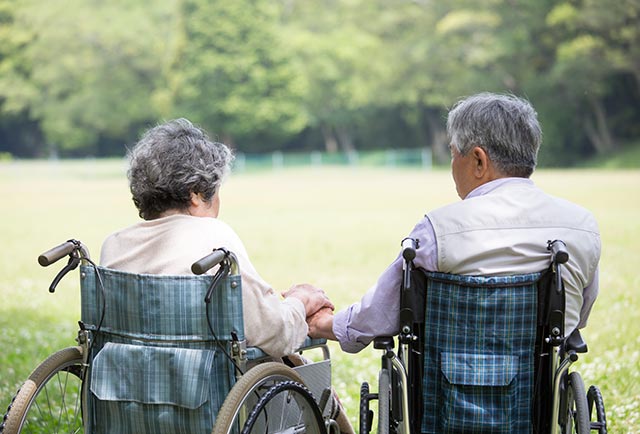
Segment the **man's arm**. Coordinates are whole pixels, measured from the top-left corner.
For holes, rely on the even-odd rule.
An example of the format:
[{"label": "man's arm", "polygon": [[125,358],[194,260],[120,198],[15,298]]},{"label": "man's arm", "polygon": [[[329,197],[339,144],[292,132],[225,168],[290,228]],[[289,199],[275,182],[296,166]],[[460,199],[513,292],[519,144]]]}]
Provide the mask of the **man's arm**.
[{"label": "man's arm", "polygon": [[586,327],[588,318],[599,292],[599,267],[597,267],[593,279],[590,283],[583,291],[583,304],[581,309],[579,323],[576,328],[582,328]]}]

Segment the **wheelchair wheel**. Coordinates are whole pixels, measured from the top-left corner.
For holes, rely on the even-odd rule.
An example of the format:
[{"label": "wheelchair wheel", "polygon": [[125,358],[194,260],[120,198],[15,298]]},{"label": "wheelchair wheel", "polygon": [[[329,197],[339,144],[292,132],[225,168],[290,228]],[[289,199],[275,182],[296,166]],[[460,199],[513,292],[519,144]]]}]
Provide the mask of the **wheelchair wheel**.
[{"label": "wheelchair wheel", "polygon": [[260,399],[254,408],[250,412],[242,430],[240,434],[263,433],[298,433],[321,434],[326,432],[322,415],[313,397],[306,387],[300,383],[293,381],[285,381],[272,386]]},{"label": "wheelchair wheel", "polygon": [[219,434],[240,433],[251,411],[266,392],[278,383],[292,381],[305,385],[302,379],[295,370],[281,363],[268,362],[249,369],[238,381],[231,390],[218,413],[213,430],[213,434]]},{"label": "wheelchair wheel", "polygon": [[566,406],[565,411],[566,422],[562,430],[562,434],[588,434],[590,431],[590,426],[587,397],[583,380],[578,372],[571,372],[568,377]]},{"label": "wheelchair wheel", "polygon": [[590,426],[590,430],[597,430],[598,434],[607,434],[607,428],[604,402],[600,391],[597,387],[592,385],[587,392],[587,397],[589,412],[589,417],[591,421]]},{"label": "wheelchair wheel", "polygon": [[391,398],[390,377],[388,369],[381,369],[379,376],[379,394],[378,401],[379,405],[378,410],[378,434],[385,434],[389,433],[390,421],[390,402]]},{"label": "wheelchair wheel", "polygon": [[360,402],[359,425],[359,434],[369,434],[371,427],[373,416],[373,412],[370,410],[369,405],[370,398],[369,394],[370,390],[369,385],[366,381],[361,384],[360,395]]},{"label": "wheelchair wheel", "polygon": [[69,347],[52,354],[33,371],[13,399],[0,426],[0,433],[4,434],[57,432],[74,433],[83,431],[82,406],[82,347]]}]

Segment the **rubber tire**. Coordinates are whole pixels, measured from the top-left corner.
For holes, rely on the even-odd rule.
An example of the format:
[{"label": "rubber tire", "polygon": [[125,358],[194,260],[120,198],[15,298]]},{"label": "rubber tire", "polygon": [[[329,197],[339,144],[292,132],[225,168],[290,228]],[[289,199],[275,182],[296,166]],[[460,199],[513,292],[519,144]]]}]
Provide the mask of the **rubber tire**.
[{"label": "rubber tire", "polygon": [[371,429],[370,422],[371,418],[370,416],[369,401],[368,396],[370,391],[368,382],[362,382],[360,391],[359,420],[359,434],[369,434]]},{"label": "rubber tire", "polygon": [[590,434],[590,429],[589,410],[585,388],[583,380],[578,372],[571,372],[568,377],[567,392],[567,406],[565,410],[567,413],[567,423],[562,429],[562,434]]},{"label": "rubber tire", "polygon": [[[595,416],[596,427],[591,426],[592,431],[593,430],[597,429],[598,434],[607,434],[607,426],[605,409],[602,395],[598,387],[591,385],[587,393],[587,398],[589,410],[589,417],[593,422],[593,417]],[[595,407],[595,414],[593,411]]]},{"label": "rubber tire", "polygon": [[[78,346],[65,348],[51,355],[36,367],[14,397],[0,426],[0,433],[7,434],[30,433],[25,423],[33,404],[44,390],[48,400],[52,397],[48,393],[47,385],[60,373],[65,372],[65,380],[54,385],[57,389],[71,377],[77,378],[80,383],[78,393],[82,394],[82,382],[80,375],[82,364],[82,348]],[[75,402],[75,418],[69,426],[76,429],[58,427],[58,432],[83,432],[81,396]],[[43,428],[38,426],[39,432],[43,432]],[[34,412],[42,412],[34,407]],[[61,417],[57,420],[62,421]],[[68,418],[64,419],[69,422]]]},{"label": "rubber tire", "polygon": [[[278,383],[270,388],[260,399],[251,411],[243,428],[240,434],[251,434],[255,424],[262,413],[266,414],[270,422],[272,422],[273,414],[269,415],[265,410],[270,401],[274,400],[281,393],[287,393],[286,400],[287,406],[291,405],[291,400],[292,396],[298,406],[296,410],[300,413],[298,423],[294,426],[300,426],[301,421],[305,430],[304,432],[310,434],[325,434],[326,432],[322,415],[313,396],[303,384],[293,381],[287,381]],[[311,411],[311,417],[304,418],[304,410]],[[280,427],[280,431],[282,431],[283,423],[275,425]],[[294,397],[297,395],[300,401]],[[270,432],[261,430],[258,432]]]},{"label": "rubber tire", "polygon": [[378,407],[378,434],[388,434],[390,430],[390,399],[391,394],[390,383],[390,372],[386,369],[381,369],[379,376]]},{"label": "rubber tire", "polygon": [[[298,373],[291,368],[281,363],[273,362],[268,362],[256,366],[248,370],[236,383],[225,400],[218,413],[212,432],[212,434],[229,434],[234,426],[241,409],[249,397],[255,397],[256,392],[270,382],[294,381],[304,385],[304,382]],[[251,404],[251,408],[246,409],[250,411],[255,404]],[[265,389],[259,396],[267,392]],[[268,387],[273,386],[270,383]]]}]

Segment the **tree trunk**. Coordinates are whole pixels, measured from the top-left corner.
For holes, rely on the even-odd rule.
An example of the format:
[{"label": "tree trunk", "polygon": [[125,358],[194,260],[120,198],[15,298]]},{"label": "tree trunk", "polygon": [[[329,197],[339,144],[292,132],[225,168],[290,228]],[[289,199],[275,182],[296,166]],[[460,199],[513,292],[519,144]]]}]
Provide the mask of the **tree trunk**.
[{"label": "tree trunk", "polygon": [[590,97],[589,102],[593,110],[593,117],[588,116],[585,122],[585,129],[587,136],[596,150],[598,154],[605,154],[615,149],[615,143],[608,125],[604,108],[600,100],[594,97]]},{"label": "tree trunk", "polygon": [[420,129],[423,131],[421,135],[425,137],[427,145],[431,147],[434,158],[435,161],[441,163],[449,161],[450,155],[448,150],[447,135],[444,121],[439,110],[432,109],[422,105],[420,107]]},{"label": "tree trunk", "polygon": [[338,138],[341,149],[346,153],[353,152],[355,148],[353,141],[352,136],[348,130],[349,129],[342,127],[338,127],[340,128],[336,128],[336,134]]},{"label": "tree trunk", "polygon": [[320,129],[324,139],[325,145],[325,149],[327,153],[336,153],[338,149],[338,142],[336,136],[335,136],[331,127],[326,125],[321,125]]},{"label": "tree trunk", "polygon": [[636,86],[636,90],[639,95],[640,93],[640,70],[636,69],[633,70],[633,75],[635,79]]}]

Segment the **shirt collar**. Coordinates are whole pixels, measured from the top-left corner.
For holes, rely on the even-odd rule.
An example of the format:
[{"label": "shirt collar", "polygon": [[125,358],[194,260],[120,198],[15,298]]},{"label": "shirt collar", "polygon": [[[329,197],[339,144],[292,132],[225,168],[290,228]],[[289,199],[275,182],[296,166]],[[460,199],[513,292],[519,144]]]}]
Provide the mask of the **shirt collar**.
[{"label": "shirt collar", "polygon": [[507,177],[505,178],[499,178],[495,180],[488,182],[477,187],[468,194],[465,198],[465,200],[471,198],[485,195],[505,185],[522,184],[529,185],[533,186],[533,182],[530,178],[512,177]]}]

